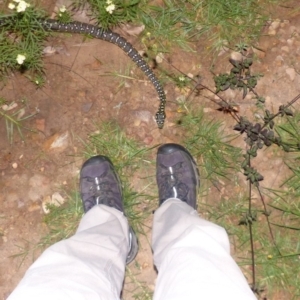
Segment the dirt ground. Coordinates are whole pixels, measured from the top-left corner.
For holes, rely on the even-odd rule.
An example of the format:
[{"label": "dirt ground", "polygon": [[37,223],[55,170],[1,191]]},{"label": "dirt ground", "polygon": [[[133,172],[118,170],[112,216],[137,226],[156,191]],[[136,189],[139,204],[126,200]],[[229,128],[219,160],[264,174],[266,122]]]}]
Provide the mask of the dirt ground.
[{"label": "dirt ground", "polygon": [[[84,40],[81,35],[55,34],[46,44],[56,49],[55,54],[45,57],[46,81],[44,88],[38,89],[23,76],[13,73],[5,83],[1,84],[1,94],[9,103],[14,102],[25,109],[25,115],[37,113],[23,124],[32,131],[23,130],[24,142],[15,134],[12,146],[7,139],[4,120],[0,120],[0,193],[0,298],[5,300],[15,287],[35,257],[28,257],[21,263],[21,259],[10,257],[38,240],[48,231],[43,222],[44,214],[41,203],[48,196],[63,189],[74,189],[74,184],[78,179],[78,171],[83,161],[79,155],[84,147],[81,140],[86,141],[89,133],[94,130],[94,123],[111,120],[115,120],[128,134],[149,147],[162,143],[180,141],[180,131],[175,121],[181,116],[177,111],[178,105],[177,99],[181,94],[180,90],[170,83],[166,84],[165,89],[167,93],[167,120],[163,130],[158,130],[153,117],[157,109],[158,101],[156,91],[144,75],[117,46],[98,40]],[[300,91],[300,14],[289,14],[292,10],[285,8],[278,10],[276,18],[267,25],[258,46],[262,51],[256,51],[258,59],[252,69],[264,74],[257,87],[258,94],[267,95],[266,103],[270,110],[277,111],[279,105],[284,104],[296,96]],[[195,53],[187,53],[177,49],[165,57],[177,68],[186,74],[201,75],[202,83],[213,88],[212,74],[208,71],[213,58],[206,48],[210,42],[199,41],[194,47]],[[150,245],[143,236],[141,242],[142,247],[137,259],[140,266],[140,279],[153,291],[156,276],[153,266]],[[270,155],[267,160],[262,160],[260,170],[266,178],[265,186],[274,187],[285,175],[282,160]],[[204,105],[207,114],[222,120],[229,133],[233,124],[230,116],[218,112],[213,104],[202,96],[193,96],[189,99],[196,106]],[[241,115],[253,112],[254,104],[248,97],[242,102],[236,93],[228,92],[226,97],[239,105]],[[129,67],[135,80],[126,80],[125,85],[118,89],[120,80],[113,76],[107,76],[109,72],[121,72]],[[227,62],[229,51],[218,55],[215,71],[230,71],[230,66]],[[136,37],[128,36],[125,32],[118,30],[139,50],[143,50]],[[53,11],[55,4],[52,0],[43,3],[49,12]],[[63,142],[61,146],[52,148],[54,142],[59,136]],[[130,292],[124,292],[124,299],[131,299]],[[279,294],[277,299],[285,299]],[[299,103],[294,106],[299,110]]]}]

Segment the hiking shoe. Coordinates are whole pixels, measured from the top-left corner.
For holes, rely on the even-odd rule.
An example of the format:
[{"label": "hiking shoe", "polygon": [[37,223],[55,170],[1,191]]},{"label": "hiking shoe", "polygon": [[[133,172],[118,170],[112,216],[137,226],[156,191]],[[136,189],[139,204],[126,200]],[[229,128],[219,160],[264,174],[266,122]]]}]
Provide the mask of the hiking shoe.
[{"label": "hiking shoe", "polygon": [[82,167],[80,174],[80,188],[81,196],[85,213],[95,206],[95,205],[102,204],[115,208],[122,212],[124,211],[123,206],[123,202],[121,184],[119,177],[115,171],[112,163],[109,158],[100,155],[92,157],[85,162]]},{"label": "hiking shoe", "polygon": [[[89,158],[83,165],[80,172],[80,190],[84,211],[86,214],[93,206],[101,204],[106,205],[114,208],[124,213],[122,189],[120,179],[114,168],[114,167],[110,159],[104,156],[99,155]],[[127,264],[131,262],[135,257],[138,251],[138,245],[136,236],[132,228],[129,226],[129,252],[126,261]]]},{"label": "hiking shoe", "polygon": [[159,206],[166,200],[170,198],[177,198],[186,203],[196,210],[197,196],[198,189],[200,185],[199,172],[195,162],[191,154],[181,145],[171,143],[169,144],[165,144],[159,147],[157,153],[156,173],[156,177],[159,193]]}]

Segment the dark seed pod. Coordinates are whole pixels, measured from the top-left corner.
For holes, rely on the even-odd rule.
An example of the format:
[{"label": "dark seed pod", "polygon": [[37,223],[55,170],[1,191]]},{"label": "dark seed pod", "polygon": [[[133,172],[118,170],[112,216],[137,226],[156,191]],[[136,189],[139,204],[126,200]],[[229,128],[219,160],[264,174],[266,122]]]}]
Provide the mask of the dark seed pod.
[{"label": "dark seed pod", "polygon": [[250,134],[250,136],[249,136],[252,141],[257,141],[258,139],[258,135],[256,134],[252,134],[254,133]]}]

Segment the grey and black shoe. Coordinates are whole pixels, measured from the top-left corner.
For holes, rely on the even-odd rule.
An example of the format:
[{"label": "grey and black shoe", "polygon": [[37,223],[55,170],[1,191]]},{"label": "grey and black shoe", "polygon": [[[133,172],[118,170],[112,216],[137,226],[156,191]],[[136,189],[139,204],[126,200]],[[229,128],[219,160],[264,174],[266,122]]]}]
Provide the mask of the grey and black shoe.
[{"label": "grey and black shoe", "polygon": [[[94,205],[103,204],[112,207],[124,213],[122,189],[120,179],[114,168],[112,163],[109,158],[100,155],[92,157],[85,162],[82,167],[80,173],[80,191],[83,204],[84,212],[88,212]],[[134,259],[138,251],[138,245],[136,236],[132,228],[129,226],[129,252],[126,261],[127,265]]]},{"label": "grey and black shoe", "polygon": [[165,144],[159,147],[157,153],[156,173],[156,177],[159,193],[159,206],[166,200],[170,198],[177,198],[186,203],[195,209],[197,204],[197,195],[200,184],[198,168],[191,154],[181,145],[171,143],[169,144]]}]

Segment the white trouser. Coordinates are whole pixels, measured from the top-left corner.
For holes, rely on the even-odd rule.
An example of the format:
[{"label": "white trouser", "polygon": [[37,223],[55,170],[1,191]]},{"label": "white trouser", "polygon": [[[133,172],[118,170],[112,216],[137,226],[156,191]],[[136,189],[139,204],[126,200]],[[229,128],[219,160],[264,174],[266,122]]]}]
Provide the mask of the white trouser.
[{"label": "white trouser", "polygon": [[[228,238],[224,229],[199,217],[194,209],[177,199],[168,199],[155,213],[153,227],[153,242],[154,261],[159,273],[154,296],[155,300],[161,299],[165,300],[188,299],[239,300],[256,299],[239,268],[231,257]],[[120,298],[125,269],[125,263],[128,250],[128,225],[127,220],[122,213],[115,209],[104,205],[98,205],[91,209],[82,219],[75,235],[48,248],[27,271],[24,277],[8,299],[37,300],[44,299],[66,300],[87,299],[116,300]]]}]

